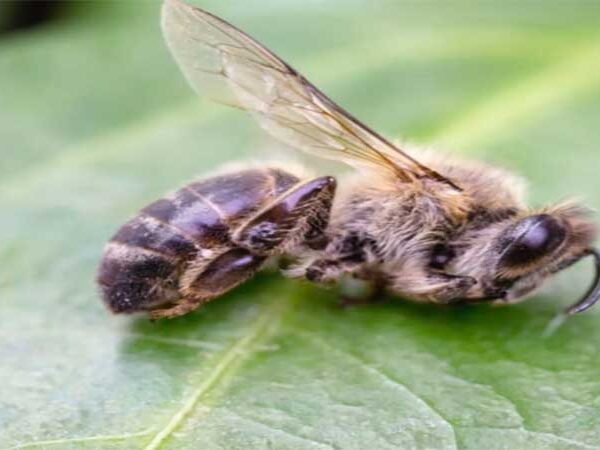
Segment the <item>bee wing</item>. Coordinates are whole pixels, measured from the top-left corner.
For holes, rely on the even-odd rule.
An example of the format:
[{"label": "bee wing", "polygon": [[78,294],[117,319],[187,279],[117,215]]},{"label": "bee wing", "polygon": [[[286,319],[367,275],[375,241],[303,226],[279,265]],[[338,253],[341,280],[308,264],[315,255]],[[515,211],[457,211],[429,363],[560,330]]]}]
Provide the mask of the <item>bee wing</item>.
[{"label": "bee wing", "polygon": [[189,5],[180,0],[165,0],[162,12],[162,28],[169,48],[192,87],[200,94],[250,112],[264,129],[287,144],[318,156],[343,161],[355,167],[375,167],[393,171],[403,182],[428,177],[456,186],[436,172],[421,164],[389,141],[359,121],[331,100],[298,72],[257,41],[223,20],[207,12]]}]

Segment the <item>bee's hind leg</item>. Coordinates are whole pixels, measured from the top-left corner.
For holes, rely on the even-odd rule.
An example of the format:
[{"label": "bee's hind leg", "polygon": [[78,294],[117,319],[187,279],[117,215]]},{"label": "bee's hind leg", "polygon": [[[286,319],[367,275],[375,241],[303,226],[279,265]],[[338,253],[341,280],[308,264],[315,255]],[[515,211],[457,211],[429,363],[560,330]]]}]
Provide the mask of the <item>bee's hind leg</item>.
[{"label": "bee's hind leg", "polygon": [[206,265],[199,271],[190,270],[189,274],[183,276],[180,289],[181,298],[170,308],[152,310],[149,314],[152,319],[171,318],[186,314],[203,304],[225,293],[254,275],[261,267],[267,257],[262,255],[256,255],[245,249],[235,247],[225,252]]},{"label": "bee's hind leg", "polygon": [[181,298],[168,308],[151,310],[150,317],[154,319],[175,317],[186,314],[201,305],[225,293],[252,276],[258,271],[269,256],[279,253],[282,247],[291,241],[297,240],[308,245],[318,241],[327,225],[336,185],[335,179],[331,177],[321,177],[296,185],[265,208],[259,211],[233,233],[233,242],[235,246],[207,264],[203,260],[199,260],[199,270],[192,269],[182,277],[181,285],[179,291]]},{"label": "bee's hind leg", "polygon": [[205,299],[194,297],[183,297],[175,303],[175,305],[168,308],[151,310],[148,314],[149,314],[150,319],[155,320],[166,318],[173,318],[184,315],[194,310],[211,298]]},{"label": "bee's hind leg", "polygon": [[278,253],[283,248],[299,242],[312,248],[324,246],[327,242],[323,242],[324,232],[328,224],[330,211],[337,183],[333,177],[326,176],[310,180],[295,186],[254,215],[235,232],[233,236],[234,242],[242,247],[259,254],[269,255]]}]

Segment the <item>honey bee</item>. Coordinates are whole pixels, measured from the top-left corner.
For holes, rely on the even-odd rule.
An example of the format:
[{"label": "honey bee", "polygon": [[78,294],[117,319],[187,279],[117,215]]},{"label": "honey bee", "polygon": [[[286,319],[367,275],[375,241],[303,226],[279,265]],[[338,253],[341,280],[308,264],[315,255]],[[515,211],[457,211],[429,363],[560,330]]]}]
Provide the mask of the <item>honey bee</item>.
[{"label": "honey bee", "polygon": [[564,312],[570,315],[587,309],[600,299],[600,252],[593,247],[597,232],[588,210],[574,203],[565,203],[534,210],[523,205],[523,182],[507,171],[477,163],[444,158],[429,151],[405,151],[349,114],[274,53],[243,32],[218,17],[178,0],[165,0],[162,11],[162,26],[168,47],[192,87],[201,94],[248,111],[265,130],[293,148],[343,162],[357,169],[339,185],[333,176],[308,178],[279,165],[244,169],[196,181],[146,207],[118,230],[106,246],[97,277],[104,301],[112,311],[120,313],[147,311],[153,319],[184,315],[252,277],[270,257],[284,256],[294,262],[285,273],[317,283],[331,283],[347,276],[376,283],[390,292],[414,301],[444,304],[491,302],[507,305],[525,298],[551,276],[590,254],[596,262],[596,278],[587,294]]}]

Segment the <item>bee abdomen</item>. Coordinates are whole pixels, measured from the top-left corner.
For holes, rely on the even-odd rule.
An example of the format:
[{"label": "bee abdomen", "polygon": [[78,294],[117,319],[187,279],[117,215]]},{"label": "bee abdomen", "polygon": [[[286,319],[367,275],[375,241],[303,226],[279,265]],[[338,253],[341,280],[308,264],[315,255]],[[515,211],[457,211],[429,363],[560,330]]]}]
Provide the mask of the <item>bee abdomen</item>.
[{"label": "bee abdomen", "polygon": [[192,183],[174,193],[147,206],[135,217],[120,228],[108,244],[101,263],[98,279],[105,302],[114,312],[129,312],[152,309],[160,305],[172,302],[179,297],[179,278],[185,271],[187,264],[196,258],[203,249],[227,248],[233,245],[230,238],[235,226],[275,197],[287,190],[298,182],[298,178],[282,170],[270,168],[263,170],[245,170]]}]

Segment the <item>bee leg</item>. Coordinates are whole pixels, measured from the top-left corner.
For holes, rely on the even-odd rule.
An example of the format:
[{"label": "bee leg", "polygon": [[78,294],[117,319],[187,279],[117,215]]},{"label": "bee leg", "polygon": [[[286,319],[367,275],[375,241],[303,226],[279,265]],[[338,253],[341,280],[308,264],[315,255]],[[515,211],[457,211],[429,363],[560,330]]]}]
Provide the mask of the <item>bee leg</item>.
[{"label": "bee leg", "polygon": [[427,275],[425,287],[421,284],[408,283],[399,276],[396,281],[391,283],[391,290],[395,291],[401,294],[412,296],[416,298],[426,300],[438,304],[450,304],[461,303],[469,291],[478,281],[470,276],[460,276],[435,272],[437,273]]},{"label": "bee leg", "polygon": [[150,312],[150,316],[154,319],[180,316],[223,294],[252,276],[258,271],[267,257],[278,252],[284,243],[288,243],[291,237],[309,245],[317,242],[328,224],[330,210],[337,182],[331,177],[320,177],[296,186],[252,217],[233,234],[233,241],[237,246],[221,255],[197,272],[192,268],[189,275],[184,275],[180,290],[181,298],[171,308],[157,309]]},{"label": "bee leg", "polygon": [[269,255],[275,253],[282,248],[283,244],[289,245],[302,242],[311,247],[321,248],[327,243],[322,241],[323,233],[328,224],[330,211],[336,187],[336,180],[332,177],[327,176],[317,178],[296,186],[278,198],[274,202],[258,212],[237,230],[233,236],[233,241],[240,246],[258,254]]},{"label": "bee leg", "polygon": [[461,303],[466,296],[468,292],[477,282],[477,280],[471,277],[465,276],[459,276],[444,274],[439,276],[442,286],[433,291],[430,298],[436,303],[447,304]]},{"label": "bee leg", "polygon": [[328,259],[320,259],[311,263],[304,271],[304,277],[308,280],[315,283],[328,283],[336,281],[346,273],[351,272],[355,265],[347,266],[342,260]]},{"label": "bee leg", "polygon": [[184,275],[182,281],[182,287],[180,288],[181,298],[174,306],[166,309],[158,309],[149,312],[152,319],[175,317],[186,314],[201,305],[225,293],[254,275],[268,257],[254,254],[243,248],[234,248],[222,254],[213,260],[198,273],[194,274],[193,265],[189,276]]},{"label": "bee leg", "polygon": [[379,276],[372,271],[368,269],[368,262],[375,258],[372,246],[372,242],[368,239],[352,233],[347,235],[334,238],[327,247],[326,252],[329,258],[318,259],[312,262],[305,270],[303,274],[309,281],[320,283],[326,283],[332,281],[336,281],[345,274],[354,275],[358,278],[366,280],[373,280]]},{"label": "bee leg", "polygon": [[211,299],[203,299],[192,297],[182,297],[175,305],[169,308],[161,309],[157,309],[153,310],[148,313],[150,319],[155,320],[166,318],[173,318],[184,315],[192,311],[198,307],[203,303]]}]

